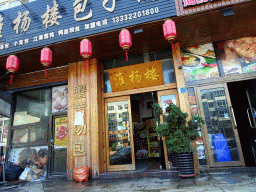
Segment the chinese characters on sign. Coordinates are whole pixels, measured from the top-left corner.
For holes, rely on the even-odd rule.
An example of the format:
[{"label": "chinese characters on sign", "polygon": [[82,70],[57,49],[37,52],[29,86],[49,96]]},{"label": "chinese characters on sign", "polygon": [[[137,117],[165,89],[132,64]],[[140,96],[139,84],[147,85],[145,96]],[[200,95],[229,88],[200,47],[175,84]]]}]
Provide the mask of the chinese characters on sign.
[{"label": "chinese characters on sign", "polygon": [[58,21],[57,23],[57,19],[61,19],[63,17],[57,14],[59,14],[58,10],[58,6],[60,6],[55,2],[57,1],[53,1],[54,5],[50,10],[50,8],[49,4],[48,6],[47,4],[47,10],[43,16],[41,16],[44,20],[43,19],[43,23],[47,29],[49,24],[49,26],[51,26],[55,25],[53,24],[60,25]]},{"label": "chinese characters on sign", "polygon": [[160,61],[154,61],[156,62],[152,62],[144,64],[140,64],[124,67],[112,69],[109,69],[108,72],[110,80],[111,86],[113,92],[133,89],[160,85],[164,84],[163,74],[162,70],[162,66]]},{"label": "chinese characters on sign", "polygon": [[199,5],[203,3],[212,2],[217,1],[219,0],[183,0],[183,6],[186,7],[190,6]]},{"label": "chinese characters on sign", "polygon": [[13,22],[14,26],[15,24],[14,28],[14,32],[15,30],[17,35],[19,32],[19,28],[21,22],[21,32],[25,32],[29,29],[31,20],[28,16],[29,12],[30,11],[25,11],[22,15],[22,13],[18,11],[18,16]]},{"label": "chinese characters on sign", "polygon": [[[167,13],[169,16],[173,16],[177,13],[172,9],[176,4],[171,0],[153,1],[155,0],[124,0],[120,1],[114,0],[101,0],[97,1],[79,0],[42,0],[26,4],[26,7],[22,6],[17,6],[12,9],[4,10],[0,17],[0,39],[2,40],[0,44],[0,55],[11,53],[37,47],[81,37],[81,36],[94,34],[125,27],[135,24],[153,21],[154,20],[165,18]],[[138,80],[139,76],[134,72],[135,77],[134,81]],[[168,8],[168,11],[163,11]]]},{"label": "chinese characters on sign", "polygon": [[85,148],[85,142],[83,141],[81,142],[77,142],[74,144],[73,155],[76,156],[82,156],[86,155]]}]

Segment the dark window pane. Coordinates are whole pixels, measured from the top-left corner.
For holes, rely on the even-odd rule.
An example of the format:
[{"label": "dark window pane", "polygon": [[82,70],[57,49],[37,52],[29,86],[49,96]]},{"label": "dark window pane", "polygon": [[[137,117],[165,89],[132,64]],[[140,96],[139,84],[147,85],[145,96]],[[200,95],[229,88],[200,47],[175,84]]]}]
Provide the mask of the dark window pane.
[{"label": "dark window pane", "polygon": [[37,90],[22,92],[17,95],[17,99],[13,125],[20,125],[33,123],[42,122],[49,122],[50,113],[51,105],[51,89],[40,89],[42,90]]}]

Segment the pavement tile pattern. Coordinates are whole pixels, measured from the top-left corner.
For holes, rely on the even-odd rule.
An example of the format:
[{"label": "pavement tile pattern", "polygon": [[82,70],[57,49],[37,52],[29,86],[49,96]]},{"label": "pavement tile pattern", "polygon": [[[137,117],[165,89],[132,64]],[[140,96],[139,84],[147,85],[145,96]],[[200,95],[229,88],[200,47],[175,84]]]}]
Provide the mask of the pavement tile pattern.
[{"label": "pavement tile pattern", "polygon": [[232,172],[224,171],[210,172],[202,173],[194,178],[181,178],[176,175],[165,177],[149,177],[141,178],[119,179],[90,180],[86,182],[80,183],[73,181],[69,181],[65,179],[56,178],[54,179],[49,179],[42,182],[30,182],[20,183],[17,185],[10,186],[6,185],[0,185],[0,191],[27,192],[75,192],[116,192],[127,192],[131,191],[142,192],[237,192],[256,192],[256,171],[255,167],[250,169],[235,169],[236,171]]}]

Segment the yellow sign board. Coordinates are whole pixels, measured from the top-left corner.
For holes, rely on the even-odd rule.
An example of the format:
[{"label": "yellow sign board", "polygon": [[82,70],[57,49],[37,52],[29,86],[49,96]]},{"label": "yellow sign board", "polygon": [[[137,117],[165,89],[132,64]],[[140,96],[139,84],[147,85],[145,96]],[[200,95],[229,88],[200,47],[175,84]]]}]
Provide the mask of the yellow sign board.
[{"label": "yellow sign board", "polygon": [[66,148],[67,146],[67,117],[58,117],[60,118],[55,118],[55,141],[54,139],[55,148]]},{"label": "yellow sign board", "polygon": [[123,67],[108,70],[112,91],[113,92],[128,90],[141,88],[155,86],[164,84],[164,80],[163,75],[161,61],[154,61],[147,63],[134,65]]}]

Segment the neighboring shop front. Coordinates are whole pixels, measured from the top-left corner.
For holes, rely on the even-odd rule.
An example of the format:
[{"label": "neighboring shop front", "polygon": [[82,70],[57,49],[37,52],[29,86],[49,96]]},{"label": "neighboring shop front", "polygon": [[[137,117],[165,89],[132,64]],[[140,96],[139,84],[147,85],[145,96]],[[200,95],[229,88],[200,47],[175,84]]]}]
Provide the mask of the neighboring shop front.
[{"label": "neighboring shop front", "polygon": [[254,1],[218,1],[214,2],[197,0],[193,1],[179,0],[177,8],[178,17],[174,19],[176,21],[178,38],[180,45],[181,57],[188,95],[191,115],[200,115],[204,117],[206,124],[201,129],[200,133],[201,137],[196,141],[199,164],[202,169],[209,168],[239,166],[256,166],[256,143],[255,114],[256,68],[256,31],[254,27],[255,23],[255,16],[251,16],[256,6]]}]

